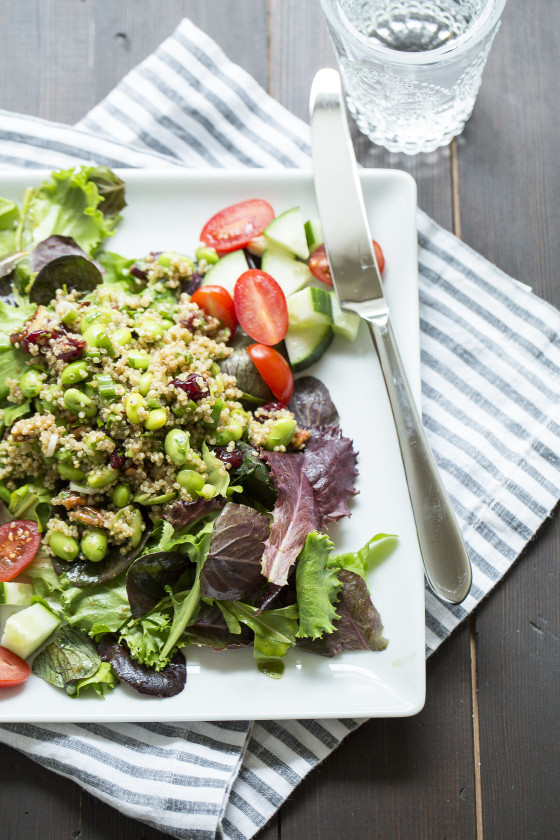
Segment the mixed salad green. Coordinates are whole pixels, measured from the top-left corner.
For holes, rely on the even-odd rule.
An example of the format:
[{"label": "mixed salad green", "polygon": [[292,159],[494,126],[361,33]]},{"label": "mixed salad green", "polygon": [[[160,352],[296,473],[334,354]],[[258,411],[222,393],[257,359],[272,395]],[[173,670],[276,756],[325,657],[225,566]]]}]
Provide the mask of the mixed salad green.
[{"label": "mixed salad green", "polygon": [[293,647],[328,656],[351,649],[382,650],[387,644],[367,587],[367,570],[391,551],[396,538],[379,533],[356,553],[338,554],[326,532],[331,523],[350,515],[349,500],[355,491],[357,453],[340,429],[338,414],[324,385],[312,376],[292,377],[321,357],[336,332],[352,340],[358,323],[337,308],[317,221],[304,222],[298,207],[276,216],[268,203],[258,198],[222,210],[206,223],[192,257],[172,252],[152,252],[131,260],[101,247],[115,231],[125,205],[125,184],[106,167],[87,166],[53,173],[40,187],[27,190],[20,205],[0,197],[0,603],[6,611],[0,647],[0,686],[15,686],[32,672],[74,696],[91,689],[102,695],[122,680],[145,694],[166,698],[184,689],[189,645],[204,645],[216,650],[252,646],[258,668],[269,677],[281,677],[285,653]]}]

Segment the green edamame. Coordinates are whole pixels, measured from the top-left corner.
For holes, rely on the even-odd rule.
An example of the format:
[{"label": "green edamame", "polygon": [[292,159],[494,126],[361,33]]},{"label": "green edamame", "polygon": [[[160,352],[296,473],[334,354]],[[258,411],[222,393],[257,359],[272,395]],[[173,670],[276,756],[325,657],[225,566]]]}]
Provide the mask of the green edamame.
[{"label": "green edamame", "polygon": [[97,348],[101,350],[105,350],[107,354],[111,358],[115,356],[115,350],[111,341],[106,331],[105,325],[101,323],[94,323],[85,330],[83,337],[89,348]]},{"label": "green edamame", "polygon": [[76,388],[69,388],[64,394],[63,401],[66,408],[71,412],[79,416],[83,413],[84,417],[89,418],[93,417],[97,412],[97,407],[91,398]]},{"label": "green edamame", "polygon": [[81,482],[85,480],[86,476],[84,471],[69,464],[61,462],[63,463],[58,463],[56,468],[61,477],[74,482]]},{"label": "green edamame", "polygon": [[190,443],[189,434],[186,430],[176,428],[169,431],[166,436],[164,443],[164,448],[167,455],[175,465],[181,466],[185,464],[187,460],[187,454],[190,448]]},{"label": "green edamame", "polygon": [[167,411],[161,408],[157,408],[150,411],[149,412],[147,417],[144,422],[144,425],[147,430],[152,431],[162,428],[167,423]]},{"label": "green edamame", "polygon": [[116,480],[119,475],[119,471],[110,467],[103,467],[92,470],[87,477],[87,484],[94,489],[101,489],[107,486]]},{"label": "green edamame", "polygon": [[197,261],[204,261],[208,264],[214,264],[219,261],[219,257],[215,249],[210,247],[204,246],[199,246],[195,251],[195,256]]},{"label": "green edamame", "polygon": [[136,324],[136,328],[140,335],[148,341],[155,342],[153,341],[158,341],[163,337],[164,331],[161,323],[151,318],[139,318]]},{"label": "green edamame", "polygon": [[73,385],[88,378],[89,372],[88,366],[86,360],[78,360],[66,366],[66,367],[62,372],[60,376],[60,381],[63,386]]},{"label": "green edamame", "polygon": [[112,501],[115,506],[119,508],[124,508],[129,504],[132,494],[129,485],[125,483],[120,483],[115,488],[112,495]]},{"label": "green edamame", "polygon": [[72,536],[67,536],[60,532],[53,532],[49,535],[48,542],[49,546],[56,556],[68,562],[73,561],[77,556],[79,552],[79,547],[77,542]]},{"label": "green edamame", "polygon": [[125,399],[125,409],[126,415],[129,421],[134,424],[139,424],[144,421],[145,413],[145,399],[138,393],[130,393]]},{"label": "green edamame", "polygon": [[282,446],[286,446],[292,438],[296,429],[296,422],[293,418],[285,417],[274,422],[272,426],[265,444],[265,449],[269,450],[273,450],[277,447]]},{"label": "green edamame", "polygon": [[153,374],[146,372],[140,376],[138,384],[138,392],[144,397],[146,397],[150,389],[153,378]]},{"label": "green edamame", "polygon": [[150,506],[162,504],[165,504],[175,499],[176,493],[174,491],[157,496],[153,496],[149,493],[137,494],[133,499],[136,503],[145,505],[146,506]]},{"label": "green edamame", "polygon": [[131,331],[127,328],[120,328],[115,331],[112,335],[112,341],[121,347],[123,347],[130,343],[132,339],[132,335]]},{"label": "green edamame", "polygon": [[100,309],[93,309],[83,316],[80,322],[80,331],[84,334],[94,323],[99,324],[107,324],[111,323],[113,319],[112,315],[109,311]]},{"label": "green edamame", "polygon": [[98,562],[104,559],[108,549],[108,544],[106,532],[98,527],[87,531],[83,534],[80,545],[82,551],[86,558],[93,562]]},{"label": "green edamame", "polygon": [[42,388],[43,380],[41,372],[34,368],[28,368],[22,375],[20,379],[20,388],[24,397],[33,397],[38,396]]},{"label": "green edamame", "polygon": [[217,445],[224,445],[232,441],[240,440],[243,434],[243,426],[236,422],[231,422],[218,433],[214,437]]},{"label": "green edamame", "polygon": [[202,489],[204,487],[205,481],[201,474],[192,470],[184,469],[177,474],[176,479],[180,485],[188,491],[191,495],[198,494]]}]

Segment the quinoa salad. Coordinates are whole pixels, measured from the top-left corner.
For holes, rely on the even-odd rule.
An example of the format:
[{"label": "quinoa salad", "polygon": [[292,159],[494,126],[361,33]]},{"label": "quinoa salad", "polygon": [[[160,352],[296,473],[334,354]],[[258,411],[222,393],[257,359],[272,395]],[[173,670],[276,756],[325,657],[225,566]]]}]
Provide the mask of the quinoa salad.
[{"label": "quinoa salad", "polygon": [[266,201],[257,198],[220,211],[206,223],[190,254],[153,250],[130,259],[105,248],[125,209],[125,182],[105,167],[85,166],[53,173],[40,187],[28,189],[20,204],[0,197],[0,603],[0,624],[0,687],[15,687],[32,673],[75,697],[94,690],[101,697],[122,681],[144,694],[169,698],[185,689],[188,646],[203,645],[218,651],[239,647],[252,648],[257,666],[267,677],[280,678],[290,647],[329,657],[352,649],[383,650],[388,644],[367,587],[368,566],[397,539],[379,534],[354,553],[337,554],[327,532],[329,524],[350,515],[357,473],[357,455],[340,428],[337,413],[325,386],[309,375],[293,378],[326,352],[335,332],[351,340],[358,328],[336,305],[315,221],[304,223],[295,207],[277,216]]}]

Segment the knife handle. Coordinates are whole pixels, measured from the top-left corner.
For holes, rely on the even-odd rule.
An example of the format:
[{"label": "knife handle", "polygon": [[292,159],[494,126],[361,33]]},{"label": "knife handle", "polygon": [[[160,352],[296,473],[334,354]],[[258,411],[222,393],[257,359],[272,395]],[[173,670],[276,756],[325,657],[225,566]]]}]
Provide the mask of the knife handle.
[{"label": "knife handle", "polygon": [[470,590],[472,573],[469,557],[448,497],[440,477],[421,422],[402,363],[389,318],[367,321],[378,354],[393,414],[413,512],[415,520],[420,550],[428,583],[437,596],[448,603],[457,604],[464,600]]}]

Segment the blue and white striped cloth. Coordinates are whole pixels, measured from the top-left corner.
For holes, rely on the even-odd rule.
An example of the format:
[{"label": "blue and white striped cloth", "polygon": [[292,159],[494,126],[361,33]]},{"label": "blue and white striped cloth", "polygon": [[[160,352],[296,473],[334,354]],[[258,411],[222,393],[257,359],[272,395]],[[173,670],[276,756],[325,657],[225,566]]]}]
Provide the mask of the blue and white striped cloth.
[{"label": "blue and white striped cloth", "polygon": [[[496,268],[418,211],[423,412],[425,427],[472,556],[474,581],[470,597],[459,607],[445,606],[426,591],[427,652],[428,656],[502,577],[560,499],[560,313]],[[244,840],[254,835],[276,811],[303,777],[333,750],[360,721],[316,721],[146,724],[1,725],[0,740],[20,749],[44,765],[76,781],[109,804],[178,838]],[[228,60],[214,42],[186,20],[171,37],[74,128],[0,111],[0,165],[4,167],[67,167],[78,161],[95,160],[113,167],[310,167],[308,127],[268,96],[246,72]]]}]

